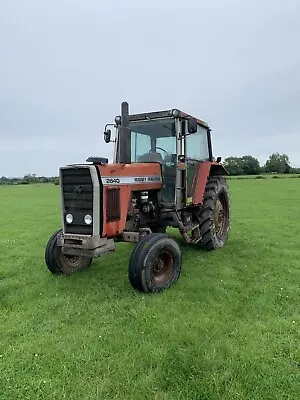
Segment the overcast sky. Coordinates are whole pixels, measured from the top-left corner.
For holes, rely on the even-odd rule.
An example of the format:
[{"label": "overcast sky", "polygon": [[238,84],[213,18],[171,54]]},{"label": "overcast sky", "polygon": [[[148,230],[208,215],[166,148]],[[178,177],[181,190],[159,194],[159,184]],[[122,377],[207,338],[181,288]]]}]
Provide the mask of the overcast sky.
[{"label": "overcast sky", "polygon": [[149,1],[133,0],[0,0],[0,176],[23,176],[26,172],[42,175],[57,175],[59,167],[69,163],[84,162],[89,155],[112,156],[113,147],[104,143],[102,134],[104,125],[120,113],[120,102],[129,101],[131,113],[174,108],[179,108],[208,122],[212,129],[214,155],[221,156],[252,154],[263,163],[271,152],[286,152],[294,165],[300,166],[300,0],[211,0],[206,2],[197,0],[153,0]]}]

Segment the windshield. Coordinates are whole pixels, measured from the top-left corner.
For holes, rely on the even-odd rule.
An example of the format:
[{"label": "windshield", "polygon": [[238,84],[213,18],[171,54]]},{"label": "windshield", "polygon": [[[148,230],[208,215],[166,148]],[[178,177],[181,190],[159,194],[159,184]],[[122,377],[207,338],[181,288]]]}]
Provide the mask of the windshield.
[{"label": "windshield", "polygon": [[159,119],[148,121],[138,121],[130,122],[129,126],[131,130],[131,162],[159,162],[163,164],[173,163],[172,161],[176,155],[176,132],[174,118],[168,118],[166,119]]}]

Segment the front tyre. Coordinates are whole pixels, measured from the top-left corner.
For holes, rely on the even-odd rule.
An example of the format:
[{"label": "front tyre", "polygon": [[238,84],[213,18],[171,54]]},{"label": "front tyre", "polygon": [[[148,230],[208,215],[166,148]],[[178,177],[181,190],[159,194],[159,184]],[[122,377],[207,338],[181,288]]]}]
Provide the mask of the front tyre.
[{"label": "front tyre", "polygon": [[57,245],[57,237],[61,234],[62,230],[60,229],[51,236],[47,244],[45,251],[45,259],[46,265],[49,271],[53,274],[63,274],[67,275],[87,268],[91,265],[92,261],[92,257],[76,256],[71,256],[63,254],[62,247]]},{"label": "front tyre", "polygon": [[212,250],[223,247],[228,237],[228,233],[230,228],[230,201],[228,189],[225,178],[220,176],[211,176],[206,185],[203,204],[199,212],[198,217],[200,225],[200,235],[201,239],[199,243],[200,247],[206,250]]},{"label": "front tyre", "polygon": [[143,292],[157,292],[168,288],[176,282],[180,276],[182,260],[181,251],[177,242],[166,234],[154,233],[146,236],[138,243],[131,256],[129,264],[129,280],[132,286],[137,290]]}]

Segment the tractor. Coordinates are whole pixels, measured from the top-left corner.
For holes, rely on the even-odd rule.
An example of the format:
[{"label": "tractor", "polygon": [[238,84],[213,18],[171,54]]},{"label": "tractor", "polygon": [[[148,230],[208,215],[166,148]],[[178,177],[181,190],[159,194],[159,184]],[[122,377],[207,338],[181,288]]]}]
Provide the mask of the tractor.
[{"label": "tractor", "polygon": [[121,115],[115,116],[115,122],[105,125],[104,138],[105,143],[114,142],[114,156],[113,163],[109,163],[106,157],[89,157],[85,163],[62,166],[59,170],[59,178],[61,195],[61,228],[50,237],[45,250],[45,260],[48,270],[54,274],[68,274],[86,269],[91,265],[93,258],[115,252],[117,242],[132,242],[136,244],[129,260],[128,273],[129,282],[136,291],[155,293],[168,288],[177,282],[181,272],[182,258],[179,240],[175,240],[169,232],[173,228],[177,228],[185,242],[201,249],[210,251],[222,247],[227,240],[230,227],[230,198],[226,181],[227,171],[221,163],[221,157],[214,158],[212,153],[211,130],[207,123],[178,109],[134,114],[129,114],[129,105],[124,101],[121,105]]}]

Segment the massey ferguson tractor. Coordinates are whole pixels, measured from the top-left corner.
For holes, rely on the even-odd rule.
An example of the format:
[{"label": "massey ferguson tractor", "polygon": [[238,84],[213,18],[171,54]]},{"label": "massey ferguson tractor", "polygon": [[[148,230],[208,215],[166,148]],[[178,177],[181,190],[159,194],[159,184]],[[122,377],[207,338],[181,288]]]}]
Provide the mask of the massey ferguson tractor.
[{"label": "massey ferguson tractor", "polygon": [[[144,292],[157,292],[169,287],[177,281],[180,275],[182,262],[180,244],[165,231],[169,227],[177,228],[185,242],[205,250],[214,250],[223,246],[227,239],[230,225],[230,204],[226,178],[227,172],[222,165],[220,156],[215,160],[212,153],[211,132],[208,124],[177,109],[129,115],[128,103],[123,102],[121,106],[121,115],[115,118],[115,123],[106,125],[104,135],[105,143],[115,142],[114,161],[108,164],[108,158],[96,157],[89,157],[84,164],[68,165],[60,168],[60,179],[62,214],[62,228],[52,235],[48,242],[45,252],[46,265],[53,274],[69,274],[89,267],[94,257],[98,257],[114,252],[117,241],[137,243],[130,257],[128,273],[130,283],[136,290]],[[108,126],[115,127],[115,138],[112,133]]]}]

